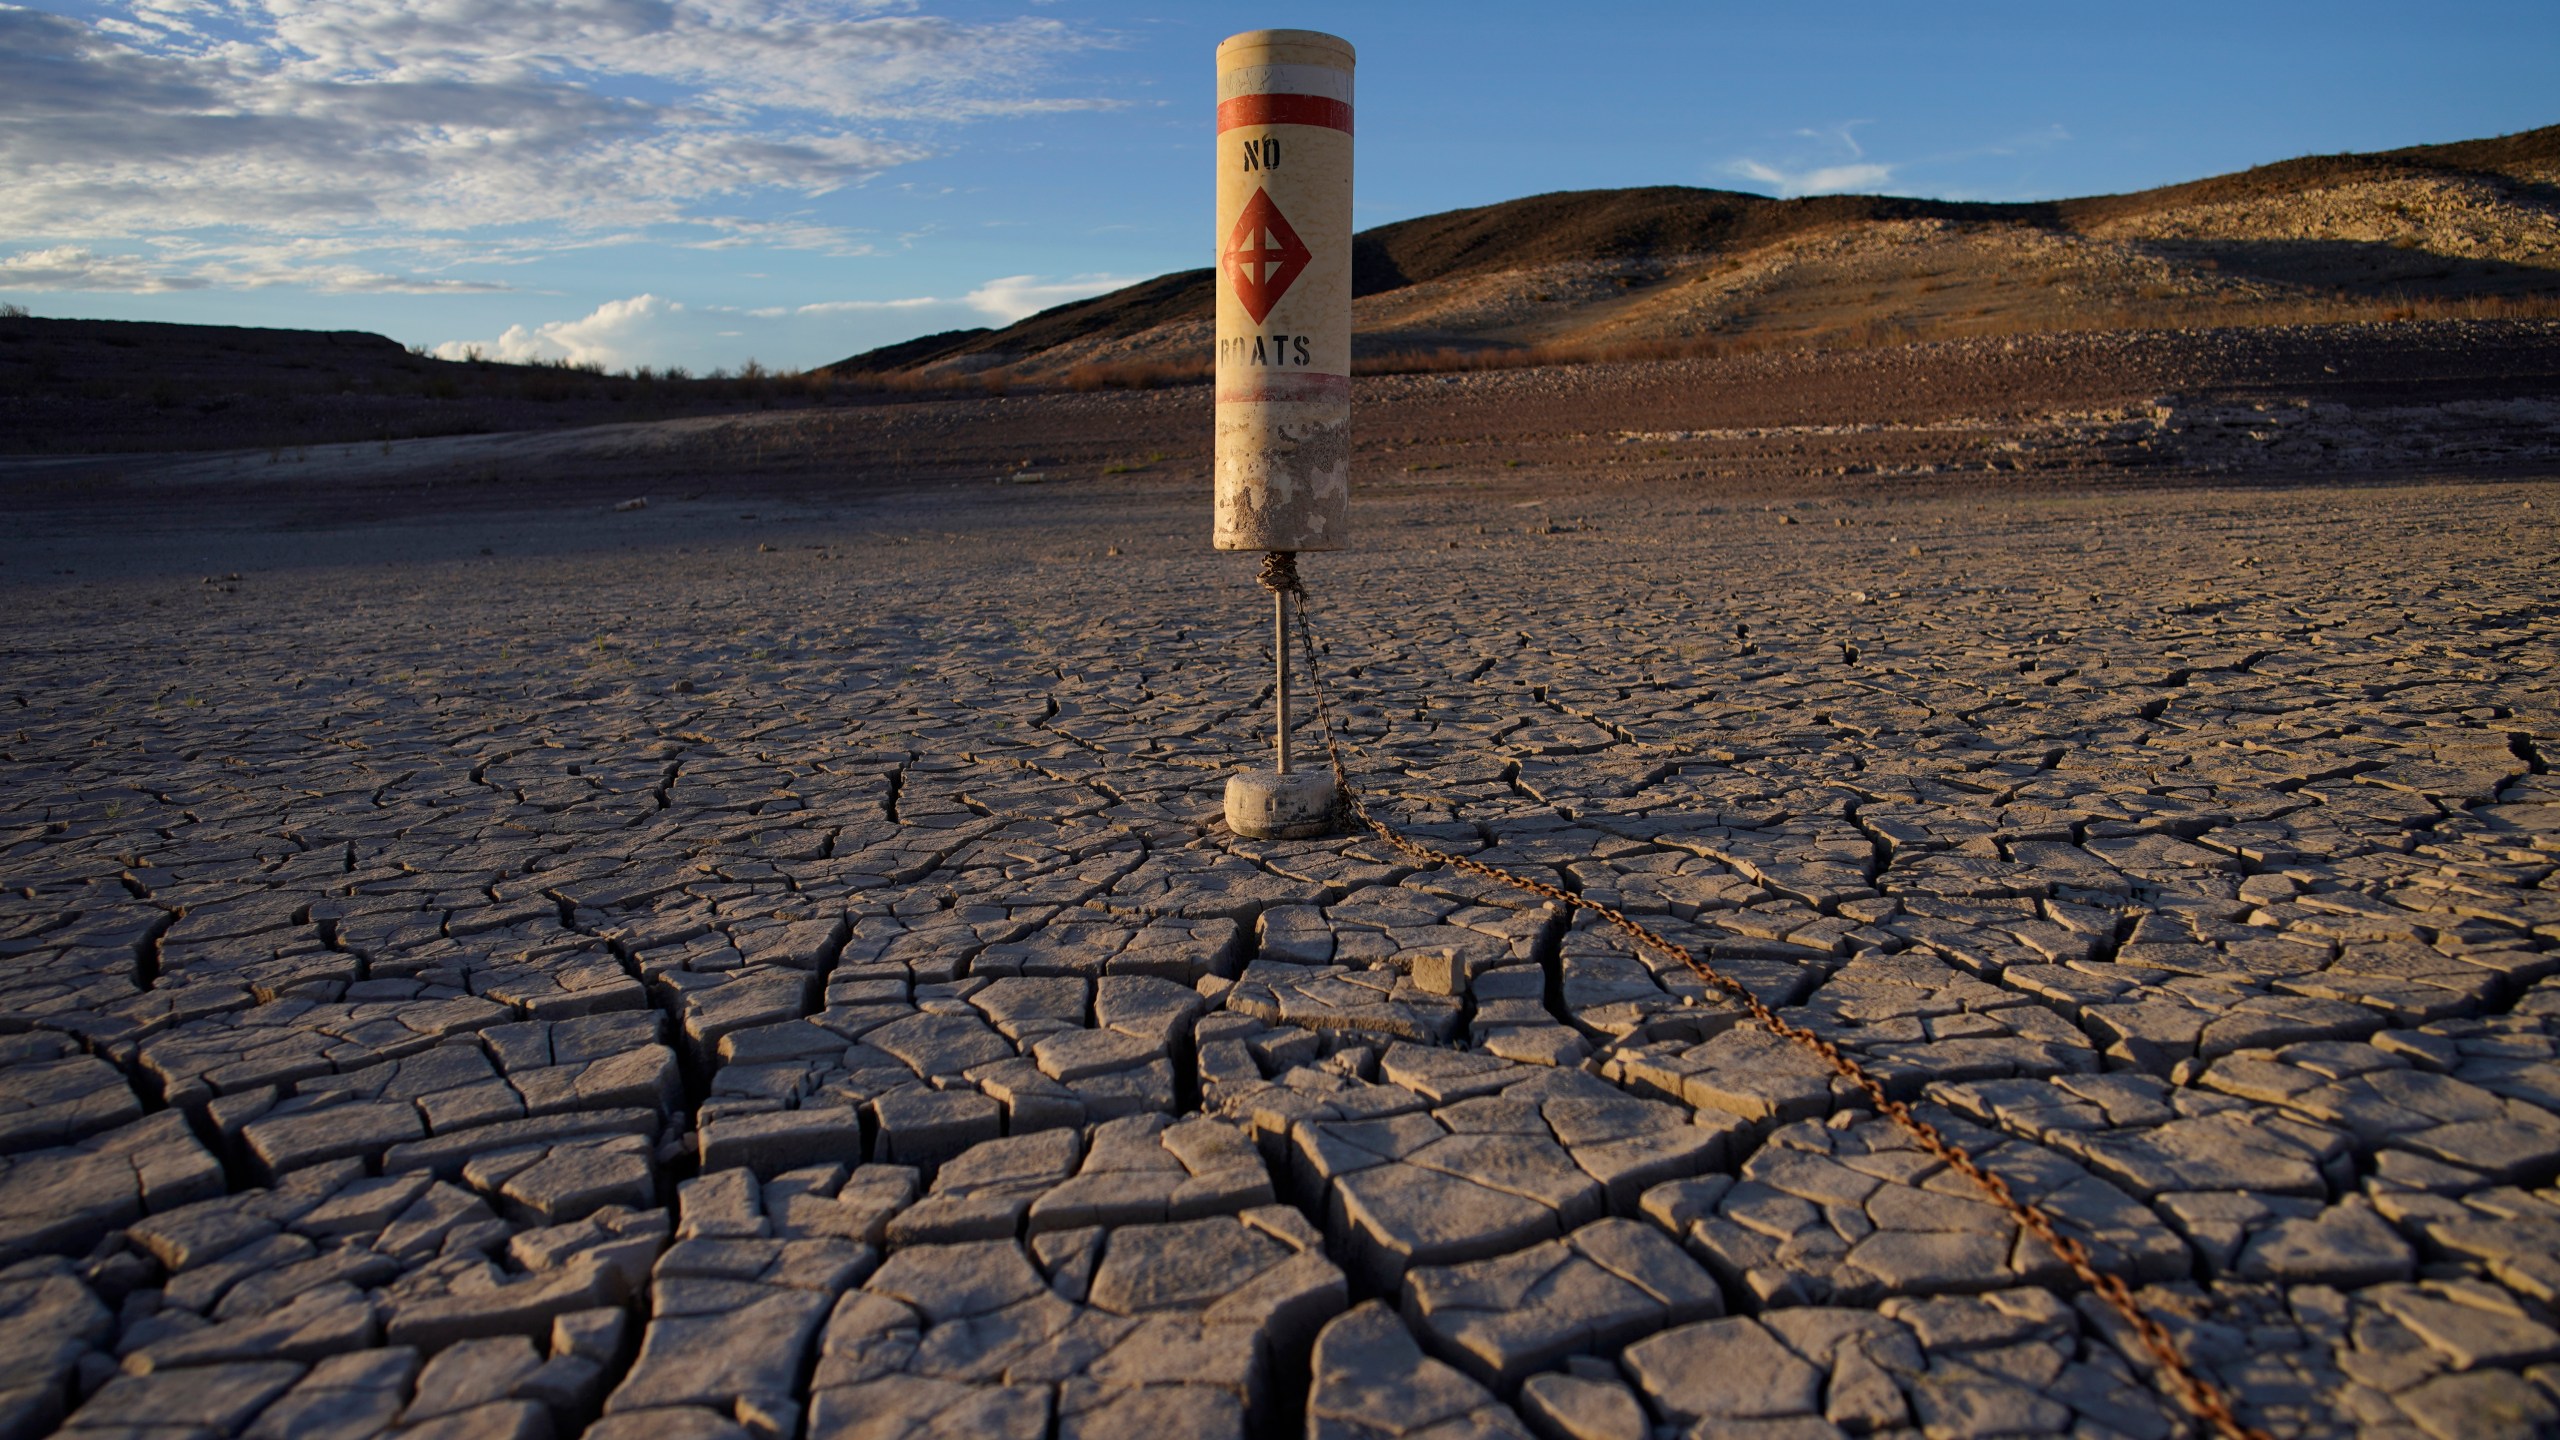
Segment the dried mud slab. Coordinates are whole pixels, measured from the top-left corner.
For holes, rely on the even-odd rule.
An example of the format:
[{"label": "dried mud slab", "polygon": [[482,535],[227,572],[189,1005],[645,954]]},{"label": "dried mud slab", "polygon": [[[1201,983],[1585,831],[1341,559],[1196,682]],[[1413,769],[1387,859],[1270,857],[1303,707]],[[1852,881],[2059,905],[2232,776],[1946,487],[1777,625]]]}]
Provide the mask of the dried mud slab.
[{"label": "dried mud slab", "polygon": [[[962,496],[645,550],[19,587],[0,696],[0,1430],[15,1434],[733,1437],[2180,1433],[2185,1424],[2068,1269],[1844,1086],[1680,966],[1525,894],[1410,862],[1365,836],[1265,845],[1224,832],[1218,786],[1268,743],[1264,603],[1241,567],[1205,552],[1190,499],[1060,485],[1037,510]],[[2137,1285],[2249,1420],[2282,1435],[2521,1436],[2560,1425],[2560,625],[2549,601],[2560,487],[2526,481],[2395,488],[1795,495],[1776,503],[1698,487],[1383,489],[1354,549],[1308,567],[1330,699],[1372,804],[1429,842],[1624,908],[1856,1059]]]}]

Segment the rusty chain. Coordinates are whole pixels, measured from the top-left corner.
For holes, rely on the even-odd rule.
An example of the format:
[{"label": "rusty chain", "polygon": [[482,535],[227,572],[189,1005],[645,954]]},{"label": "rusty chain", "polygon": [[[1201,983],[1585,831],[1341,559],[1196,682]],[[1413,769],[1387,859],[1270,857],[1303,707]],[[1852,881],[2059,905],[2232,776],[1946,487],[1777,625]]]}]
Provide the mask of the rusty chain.
[{"label": "rusty chain", "polygon": [[1398,853],[1427,866],[1443,866],[1540,897],[1568,911],[1588,911],[1625,935],[1635,947],[1652,949],[1679,961],[1709,988],[1733,999],[1764,1029],[1813,1053],[1872,1100],[1876,1110],[1912,1136],[1927,1153],[1972,1182],[2018,1225],[2048,1246],[2081,1282],[2124,1319],[2174,1396],[2193,1414],[2227,1440],[2271,1440],[2265,1431],[2244,1424],[2222,1391],[2193,1368],[2169,1331],[2143,1308],[2123,1279],[2100,1269],[2086,1246],[2061,1231],[2052,1215],[2041,1206],[2018,1197],[2004,1179],[1988,1170],[1902,1101],[1893,1098],[1878,1079],[1822,1036],[1783,1018],[1742,984],[1617,908],[1471,858],[1431,847],[1401,835],[1371,812],[1349,775],[1331,716],[1328,689],[1293,552],[1267,552],[1257,579],[1266,589],[1296,597],[1295,617],[1341,812]]}]

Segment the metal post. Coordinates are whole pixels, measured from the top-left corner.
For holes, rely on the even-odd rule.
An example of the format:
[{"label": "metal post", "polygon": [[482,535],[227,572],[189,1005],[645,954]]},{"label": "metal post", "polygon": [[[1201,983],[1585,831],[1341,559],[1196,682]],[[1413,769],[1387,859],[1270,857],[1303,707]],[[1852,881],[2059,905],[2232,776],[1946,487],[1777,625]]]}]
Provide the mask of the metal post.
[{"label": "metal post", "polygon": [[1277,670],[1276,705],[1277,728],[1276,733],[1277,773],[1284,776],[1291,773],[1291,747],[1289,705],[1290,689],[1288,619],[1288,593],[1275,590],[1275,615],[1274,638]]}]

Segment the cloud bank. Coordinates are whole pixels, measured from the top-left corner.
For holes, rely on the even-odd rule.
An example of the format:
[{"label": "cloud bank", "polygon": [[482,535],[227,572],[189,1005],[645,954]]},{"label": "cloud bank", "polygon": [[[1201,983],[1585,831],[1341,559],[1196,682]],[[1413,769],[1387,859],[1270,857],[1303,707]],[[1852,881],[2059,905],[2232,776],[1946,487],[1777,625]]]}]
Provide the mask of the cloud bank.
[{"label": "cloud bank", "polygon": [[[693,240],[851,253],[863,248],[838,228],[758,218],[757,202],[823,196],[930,153],[937,129],[967,121],[1102,103],[1037,97],[1032,82],[1080,36],[1054,19],[957,22],[880,0],[100,0],[94,20],[0,6],[0,188],[23,270],[119,290],[239,284],[239,276],[318,263],[292,245],[317,239],[353,240],[397,253],[402,265],[342,266],[315,284],[412,289],[453,265],[515,262],[571,244],[691,231]],[[37,262],[61,241],[92,253],[93,262]],[[147,243],[176,233],[198,243],[174,254]]]}]

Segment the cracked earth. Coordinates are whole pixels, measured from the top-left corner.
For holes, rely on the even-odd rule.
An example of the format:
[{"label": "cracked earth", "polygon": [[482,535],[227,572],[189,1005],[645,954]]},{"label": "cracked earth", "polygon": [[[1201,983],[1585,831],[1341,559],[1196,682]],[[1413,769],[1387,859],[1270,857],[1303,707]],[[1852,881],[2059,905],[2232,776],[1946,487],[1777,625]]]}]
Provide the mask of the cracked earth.
[{"label": "cracked earth", "polygon": [[[657,549],[87,582],[17,575],[0,716],[0,1434],[165,1437],[1117,1437],[2176,1436],[2193,1430],[2058,1259],[1819,1069],[1678,968],[1509,890],[1404,863],[1370,839],[1243,842],[1218,819],[1224,775],[1267,754],[1268,610],[1247,558],[1208,553],[1197,495],[1048,489],[917,501]],[[2092,493],[2057,487],[1762,508],[1669,487],[1572,496],[1573,521],[1451,487],[1364,496],[1360,548],[1304,564],[1359,784],[1409,834],[1629,910],[1853,1055],[2131,1282],[2249,1421],[2282,1435],[2471,1439],[2560,1429],[2560,634],[2551,482]]]}]

